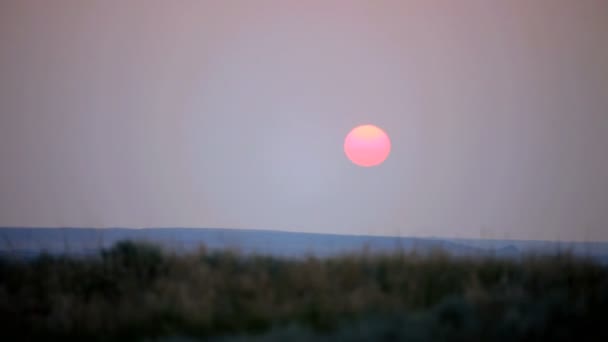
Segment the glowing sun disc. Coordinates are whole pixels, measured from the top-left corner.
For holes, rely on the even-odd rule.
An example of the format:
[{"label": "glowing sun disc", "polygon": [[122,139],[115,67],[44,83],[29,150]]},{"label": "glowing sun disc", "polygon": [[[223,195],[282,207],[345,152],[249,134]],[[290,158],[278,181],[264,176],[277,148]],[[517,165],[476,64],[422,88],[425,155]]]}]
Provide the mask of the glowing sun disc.
[{"label": "glowing sun disc", "polygon": [[344,140],[344,151],[349,160],[358,166],[367,167],[377,166],[383,163],[389,155],[391,148],[391,143],[389,137],[383,130],[376,126],[372,125],[363,125],[353,128]]}]

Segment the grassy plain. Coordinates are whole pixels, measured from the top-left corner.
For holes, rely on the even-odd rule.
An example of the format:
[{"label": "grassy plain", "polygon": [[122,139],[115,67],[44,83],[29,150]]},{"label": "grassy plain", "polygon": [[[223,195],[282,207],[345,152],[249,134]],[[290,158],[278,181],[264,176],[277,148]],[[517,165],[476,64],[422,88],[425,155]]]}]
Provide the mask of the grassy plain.
[{"label": "grassy plain", "polygon": [[241,254],[235,251],[209,251],[202,247],[196,253],[178,254],[153,245],[124,241],[94,256],[80,257],[42,255],[28,260],[5,257],[0,260],[0,339],[5,340],[129,340],[152,340],[285,341],[366,341],[370,340],[447,341],[571,341],[576,339],[608,341],[608,268],[592,261],[565,254],[550,256],[526,256],[516,259],[485,257],[454,257],[440,251],[426,255],[399,252],[380,254],[366,252],[323,258],[286,258]]}]

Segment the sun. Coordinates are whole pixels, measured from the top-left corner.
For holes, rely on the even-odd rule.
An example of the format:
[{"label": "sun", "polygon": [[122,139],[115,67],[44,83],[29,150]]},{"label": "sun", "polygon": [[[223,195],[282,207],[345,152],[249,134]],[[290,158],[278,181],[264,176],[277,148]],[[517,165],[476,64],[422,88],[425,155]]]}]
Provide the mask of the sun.
[{"label": "sun", "polygon": [[391,147],[391,142],[387,134],[377,126],[368,124],[355,127],[347,135],[344,142],[344,151],[349,160],[360,167],[370,167],[382,164],[387,158],[390,153]]}]

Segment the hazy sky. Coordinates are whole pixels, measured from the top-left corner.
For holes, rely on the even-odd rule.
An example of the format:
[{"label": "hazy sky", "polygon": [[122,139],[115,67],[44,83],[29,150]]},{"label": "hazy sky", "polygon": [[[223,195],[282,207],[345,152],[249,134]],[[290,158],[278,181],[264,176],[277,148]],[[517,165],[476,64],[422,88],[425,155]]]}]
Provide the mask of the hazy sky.
[{"label": "hazy sky", "polygon": [[[608,240],[608,0],[488,1],[263,1],[1,0],[0,5],[0,226],[164,227],[169,226],[256,228],[339,233],[531,239]],[[357,168],[343,154],[343,140],[351,128],[368,122],[382,127],[392,138],[392,153],[383,165],[373,168]]]}]

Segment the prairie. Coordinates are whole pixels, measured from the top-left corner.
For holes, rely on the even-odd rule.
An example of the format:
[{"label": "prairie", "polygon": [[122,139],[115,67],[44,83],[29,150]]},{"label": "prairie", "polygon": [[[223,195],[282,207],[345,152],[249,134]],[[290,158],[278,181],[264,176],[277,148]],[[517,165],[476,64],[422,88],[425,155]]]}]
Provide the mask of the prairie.
[{"label": "prairie", "polygon": [[202,246],[195,252],[178,253],[147,243],[123,241],[94,255],[78,256],[42,254],[29,260],[5,256],[0,259],[0,336],[4,340],[50,340],[207,340],[230,341],[252,340],[333,341],[400,340],[429,341],[569,341],[579,338],[601,341],[608,340],[608,332],[603,325],[608,308],[608,269],[595,261],[565,253],[550,255],[528,255],[515,259],[486,256],[454,256],[440,250],[423,254],[396,251],[383,253],[365,251],[327,257],[310,256],[298,258],[245,254],[232,250],[209,250]]}]

